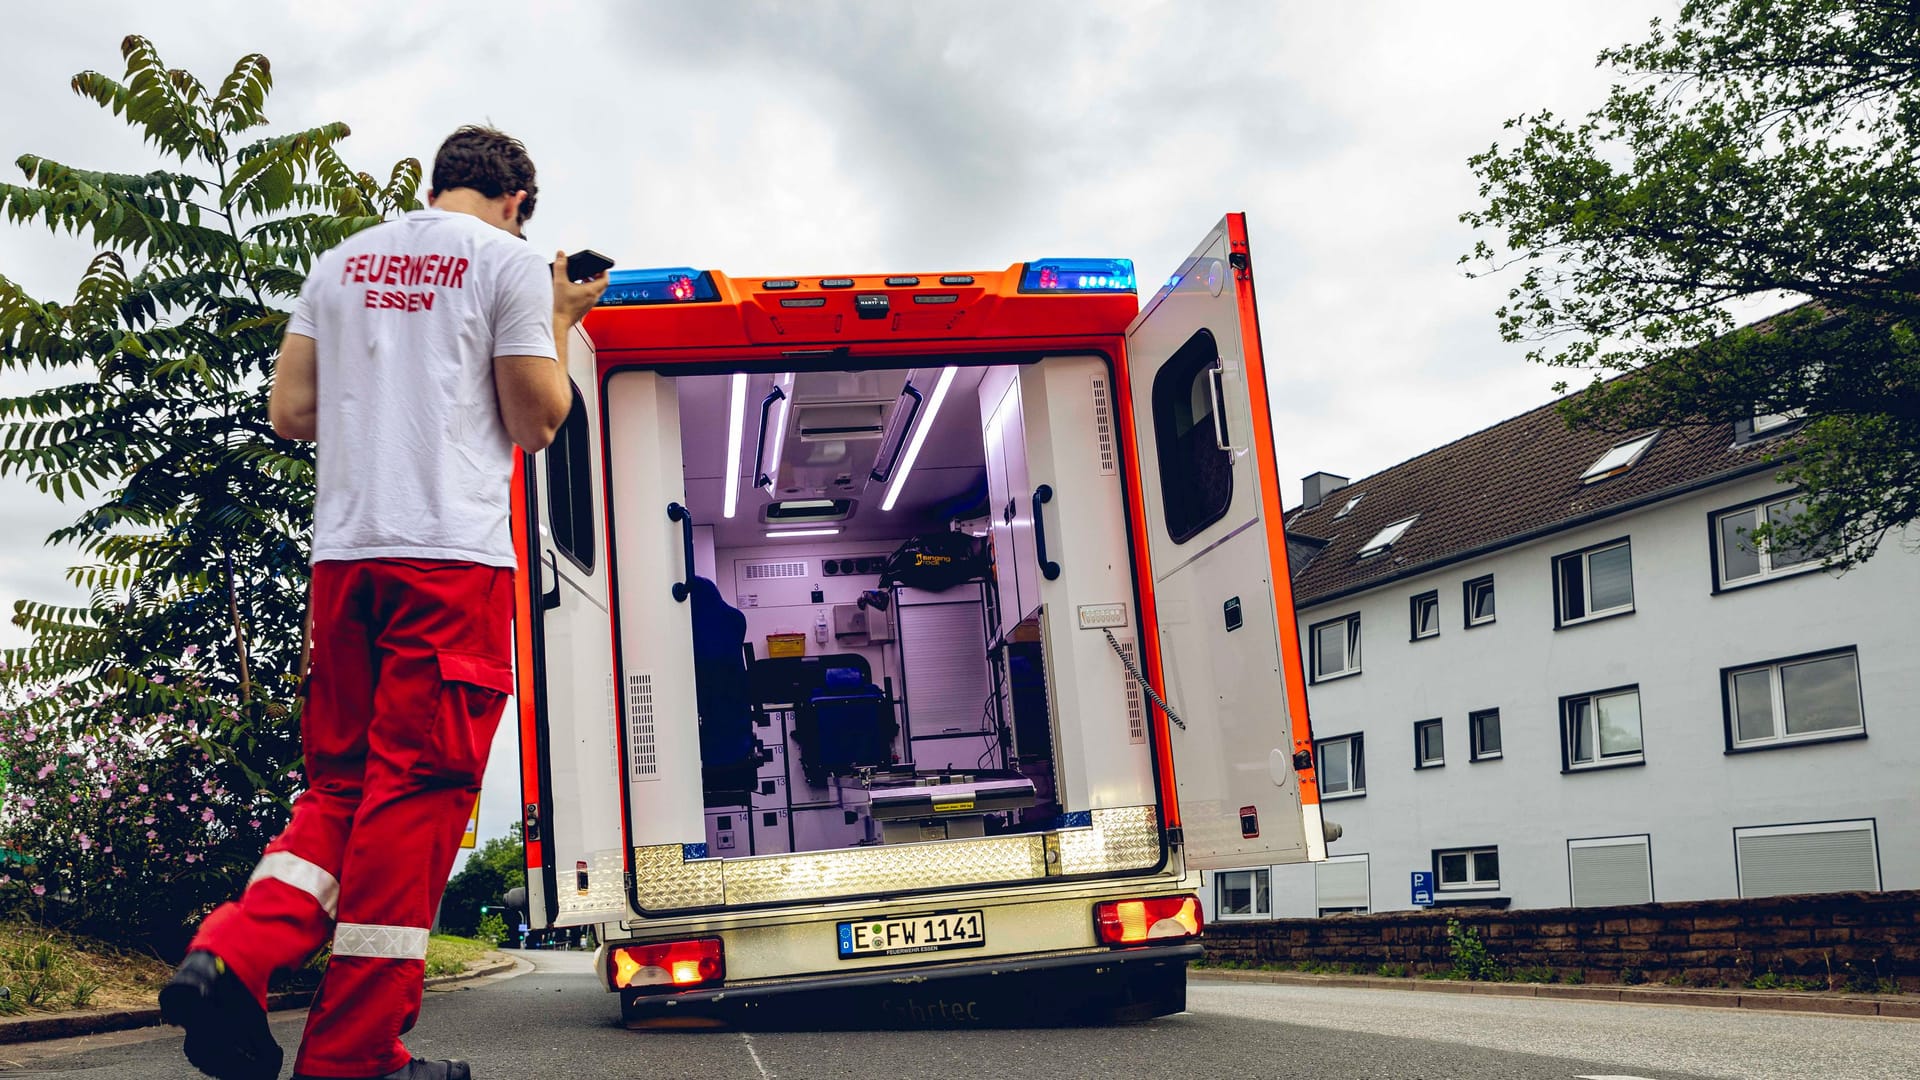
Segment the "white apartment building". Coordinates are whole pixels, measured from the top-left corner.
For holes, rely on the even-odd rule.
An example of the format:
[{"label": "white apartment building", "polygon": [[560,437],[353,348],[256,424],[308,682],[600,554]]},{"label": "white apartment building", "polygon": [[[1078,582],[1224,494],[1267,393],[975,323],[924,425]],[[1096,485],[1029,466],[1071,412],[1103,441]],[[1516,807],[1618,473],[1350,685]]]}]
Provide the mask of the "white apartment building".
[{"label": "white apartment building", "polygon": [[1920,553],[1896,533],[1865,566],[1837,575],[1797,550],[1767,550],[1744,535],[1757,521],[1793,513],[1795,492],[1777,485],[1765,449],[1794,423],[1780,416],[1707,430],[1644,432],[1630,438],[1568,429],[1550,404],[1356,482],[1316,473],[1287,523],[1324,814],[1345,829],[1326,862],[1207,874],[1207,913],[1222,920],[1410,909],[1414,871],[1430,873],[1437,905],[1539,908],[1920,887]]}]

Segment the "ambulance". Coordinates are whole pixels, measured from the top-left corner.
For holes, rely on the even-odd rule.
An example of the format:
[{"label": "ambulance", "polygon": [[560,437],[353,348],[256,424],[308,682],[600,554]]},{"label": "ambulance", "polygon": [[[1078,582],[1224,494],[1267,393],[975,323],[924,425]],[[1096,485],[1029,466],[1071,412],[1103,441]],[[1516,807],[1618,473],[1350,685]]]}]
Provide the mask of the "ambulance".
[{"label": "ambulance", "polygon": [[962,1025],[1135,1020],[1184,1010],[1186,964],[1201,954],[1200,871],[1324,858],[1330,826],[1321,820],[1246,222],[1228,214],[1142,307],[1127,259],[1041,259],[994,271],[734,278],[709,269],[617,271],[569,349],[575,404],[553,445],[516,465],[513,527],[521,568],[516,636],[529,920],[536,928],[594,927],[598,972],[629,1025]]}]

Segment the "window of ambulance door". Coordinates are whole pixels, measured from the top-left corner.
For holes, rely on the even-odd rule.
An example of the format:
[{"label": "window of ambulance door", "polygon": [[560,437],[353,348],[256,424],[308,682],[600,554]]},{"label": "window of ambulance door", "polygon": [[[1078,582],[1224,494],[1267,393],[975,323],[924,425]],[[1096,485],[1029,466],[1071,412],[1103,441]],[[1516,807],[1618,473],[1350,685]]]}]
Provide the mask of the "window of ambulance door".
[{"label": "window of ambulance door", "polygon": [[1220,450],[1211,380],[1220,355],[1211,331],[1202,328],[1193,335],[1157,373],[1151,390],[1163,504],[1168,532],[1175,543],[1185,543],[1226,514],[1233,497],[1232,454]]},{"label": "window of ambulance door", "polygon": [[555,439],[546,451],[546,498],[552,539],[557,549],[584,572],[592,573],[595,557],[589,439],[587,409],[578,386],[572,385],[573,404]]}]

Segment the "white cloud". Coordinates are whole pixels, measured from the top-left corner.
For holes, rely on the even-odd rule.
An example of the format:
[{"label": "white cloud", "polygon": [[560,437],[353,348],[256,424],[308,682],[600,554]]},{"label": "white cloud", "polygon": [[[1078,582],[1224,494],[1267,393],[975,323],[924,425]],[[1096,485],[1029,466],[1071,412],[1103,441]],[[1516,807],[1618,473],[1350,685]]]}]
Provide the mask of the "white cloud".
[{"label": "white cloud", "polygon": [[[1476,199],[1464,158],[1498,138],[1505,117],[1544,107],[1575,113],[1598,101],[1607,81],[1591,58],[1677,6],[1674,0],[1627,0],[1607,6],[1506,0],[1452,3],[1138,3],[1073,6],[996,2],[734,4],[349,2],[282,7],[235,2],[197,4],[199,18],[129,2],[27,8],[9,14],[10,64],[0,72],[0,154],[36,153],[85,167],[148,168],[149,155],[119,122],[65,91],[67,77],[85,67],[118,73],[121,34],[149,32],[169,61],[216,80],[241,53],[259,49],[274,61],[276,130],[345,119],[348,160],[378,175],[403,154],[426,158],[454,125],[485,118],[523,137],[542,166],[542,200],[531,238],[545,247],[597,247],[628,265],[698,265],[744,274],[997,268],[1039,255],[1131,255],[1144,282],[1158,282],[1227,209],[1249,212],[1283,476],[1327,469],[1357,478],[1545,400],[1556,377],[1498,341],[1492,315],[1508,283],[1464,280],[1454,260],[1472,241],[1455,217]],[[67,514],[18,483],[4,482],[0,601],[62,598],[61,553],[42,551],[40,537]],[[0,225],[0,270],[44,297],[65,295],[88,257],[84,243]],[[518,788],[504,740],[487,790],[488,831],[503,830]],[[18,392],[29,380],[0,372],[0,393]]]}]

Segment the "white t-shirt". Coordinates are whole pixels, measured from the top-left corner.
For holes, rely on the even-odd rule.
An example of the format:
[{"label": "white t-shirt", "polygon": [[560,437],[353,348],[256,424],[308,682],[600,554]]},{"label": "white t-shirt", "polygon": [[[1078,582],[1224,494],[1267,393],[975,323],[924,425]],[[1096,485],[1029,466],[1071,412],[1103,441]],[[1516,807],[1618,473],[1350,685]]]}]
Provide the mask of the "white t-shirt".
[{"label": "white t-shirt", "polygon": [[467,214],[426,209],[357,233],[318,259],[301,292],[287,329],[317,340],[317,487],[312,561],[390,558],[457,560],[507,568],[516,565],[509,527],[509,489],[514,449],[499,413],[492,359],[508,355],[555,357],[551,275],[545,259],[524,241]]}]

